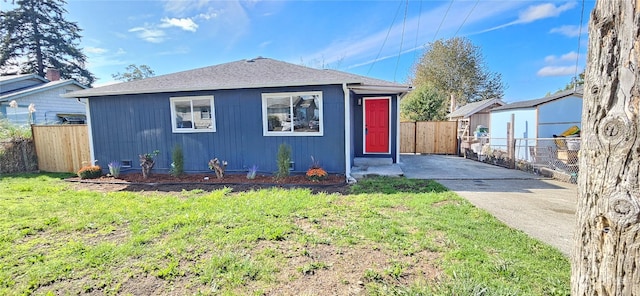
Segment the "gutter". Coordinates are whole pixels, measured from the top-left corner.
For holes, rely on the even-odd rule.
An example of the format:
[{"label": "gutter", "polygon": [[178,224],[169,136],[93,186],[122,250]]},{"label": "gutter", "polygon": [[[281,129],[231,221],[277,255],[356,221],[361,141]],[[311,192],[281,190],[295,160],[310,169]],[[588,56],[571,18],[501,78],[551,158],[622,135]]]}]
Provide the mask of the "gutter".
[{"label": "gutter", "polygon": [[345,175],[347,184],[353,184],[357,182],[356,179],[351,176],[351,156],[350,152],[351,148],[351,120],[350,113],[351,115],[350,100],[350,91],[345,82],[342,85],[344,96],[344,109],[345,132],[345,142],[344,146],[345,152]]}]

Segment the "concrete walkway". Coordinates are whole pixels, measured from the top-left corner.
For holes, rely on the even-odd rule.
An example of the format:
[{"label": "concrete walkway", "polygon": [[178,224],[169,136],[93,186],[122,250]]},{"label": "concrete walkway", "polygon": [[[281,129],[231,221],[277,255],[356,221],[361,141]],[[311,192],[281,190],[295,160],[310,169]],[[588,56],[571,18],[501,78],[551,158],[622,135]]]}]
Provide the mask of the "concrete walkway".
[{"label": "concrete walkway", "polygon": [[477,207],[486,210],[509,226],[523,231],[529,235],[557,248],[568,257],[572,249],[577,193],[577,185],[547,179],[525,172],[507,169],[455,156],[429,155],[401,155],[400,164],[406,178],[427,179],[433,179],[465,198]]}]

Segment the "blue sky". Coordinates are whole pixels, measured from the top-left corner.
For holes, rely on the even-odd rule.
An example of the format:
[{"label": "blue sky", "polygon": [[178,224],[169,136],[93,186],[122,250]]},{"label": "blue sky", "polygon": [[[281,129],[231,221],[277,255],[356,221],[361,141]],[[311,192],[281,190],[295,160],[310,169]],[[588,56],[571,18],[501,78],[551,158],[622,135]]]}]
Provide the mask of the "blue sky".
[{"label": "blue sky", "polygon": [[397,82],[409,82],[415,61],[423,54],[426,45],[436,39],[458,36],[467,37],[480,48],[489,70],[500,73],[507,86],[504,99],[508,102],[538,98],[562,88],[574,75],[577,58],[579,72],[584,69],[587,46],[587,27],[589,15],[595,4],[595,0],[586,0],[581,29],[582,1],[459,0],[361,1],[275,1],[266,0],[228,1],[191,0],[183,1],[119,1],[67,0],[68,20],[76,21],[83,30],[81,45],[88,57],[88,68],[99,78],[95,86],[113,83],[112,74],[123,71],[128,64],[147,64],[159,75],[261,56],[318,68],[325,67]]}]

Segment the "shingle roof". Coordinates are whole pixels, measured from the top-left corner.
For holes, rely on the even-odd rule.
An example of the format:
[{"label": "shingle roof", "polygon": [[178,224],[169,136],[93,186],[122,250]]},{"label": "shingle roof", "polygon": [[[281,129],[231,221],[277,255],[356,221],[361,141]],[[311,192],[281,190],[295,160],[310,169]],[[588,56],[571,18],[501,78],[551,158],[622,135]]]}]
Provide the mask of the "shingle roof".
[{"label": "shingle roof", "polygon": [[74,80],[56,80],[58,81],[49,82],[36,85],[0,94],[0,101],[7,101],[20,98],[28,95],[40,92],[58,87],[61,87],[67,85],[75,85],[82,88],[87,88],[83,85]]},{"label": "shingle roof", "polygon": [[461,117],[465,118],[470,116],[482,110],[495,104],[501,105],[502,106],[506,104],[502,100],[498,99],[490,99],[486,100],[470,103],[460,107],[453,112],[446,116],[452,118]]},{"label": "shingle roof", "polygon": [[243,60],[154,77],[95,88],[78,91],[64,95],[68,97],[86,97],[131,94],[183,91],[212,90],[292,86],[320,85],[339,84],[345,83],[387,87],[401,87],[408,88],[408,86],[358,75],[332,70],[321,70],[271,59],[258,57],[250,60]]},{"label": "shingle roof", "polygon": [[540,105],[546,103],[563,98],[570,96],[574,96],[583,97],[583,87],[581,86],[573,90],[569,90],[557,93],[543,98],[531,100],[515,102],[499,107],[492,109],[492,111],[506,110],[510,109],[527,108],[532,108]]},{"label": "shingle roof", "polygon": [[[31,79],[35,79],[39,80],[43,82],[49,81],[35,74],[18,74],[16,75],[0,75],[0,86],[3,84],[17,81]],[[0,91],[1,93],[1,89],[0,87]]]}]

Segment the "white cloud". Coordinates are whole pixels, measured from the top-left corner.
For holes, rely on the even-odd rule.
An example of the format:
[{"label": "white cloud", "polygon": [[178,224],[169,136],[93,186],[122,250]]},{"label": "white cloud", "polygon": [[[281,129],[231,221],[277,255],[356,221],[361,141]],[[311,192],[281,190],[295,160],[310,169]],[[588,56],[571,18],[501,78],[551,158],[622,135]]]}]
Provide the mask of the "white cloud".
[{"label": "white cloud", "polygon": [[160,43],[164,42],[167,38],[167,34],[163,29],[172,27],[176,27],[181,29],[187,31],[195,32],[199,26],[190,18],[165,18],[167,17],[161,19],[161,23],[159,25],[155,24],[146,24],[143,26],[135,27],[128,30],[128,32],[135,33],[141,39],[148,42],[155,43]]},{"label": "white cloud", "polygon": [[84,50],[87,54],[97,54],[95,55],[103,54],[107,52],[108,52],[108,50],[103,48],[96,47],[92,47],[88,46],[90,47],[85,47]]},{"label": "white cloud", "polygon": [[124,49],[120,48],[118,48],[117,52],[116,50],[116,55],[122,55],[126,54],[126,51]]},{"label": "white cloud", "polygon": [[484,30],[477,33],[484,33],[507,27],[518,24],[525,24],[533,22],[539,20],[559,16],[563,12],[571,9],[575,7],[577,2],[572,1],[564,4],[565,5],[557,6],[552,3],[541,4],[528,7],[528,8],[520,13],[518,19],[511,22],[493,27],[489,29]]},{"label": "white cloud", "polygon": [[138,37],[148,42],[155,43],[160,43],[164,41],[165,41],[165,37],[166,35],[164,31],[162,30],[157,29],[149,27],[136,27],[134,28],[128,30],[128,31],[133,33],[137,33]]},{"label": "white cloud", "polygon": [[573,8],[576,6],[576,2],[572,1],[560,6],[556,6],[551,3],[542,4],[533,6],[531,6],[521,13],[516,23],[529,23],[538,20],[553,17],[557,17],[563,12]]},{"label": "white cloud", "polygon": [[190,18],[166,18],[166,17],[161,19],[162,22],[159,27],[162,28],[177,27],[183,30],[187,31],[196,32],[198,25]]},{"label": "white cloud", "polygon": [[259,48],[264,48],[271,44],[273,42],[271,41],[265,41],[259,44]]},{"label": "white cloud", "polygon": [[564,26],[559,27],[550,29],[550,33],[556,33],[567,36],[568,37],[576,37],[584,33],[586,33],[586,30],[587,26],[582,26],[582,32],[579,26],[571,25],[566,25]]},{"label": "white cloud", "polygon": [[565,54],[560,57],[561,60],[564,61],[575,61],[578,57],[578,53],[577,53],[573,51],[570,52]]},{"label": "white cloud", "polygon": [[205,20],[209,20],[217,18],[219,14],[218,13],[217,11],[210,11],[212,12],[202,13],[198,14],[197,17]]},{"label": "white cloud", "polygon": [[574,52],[576,51],[571,51],[571,52],[564,54],[560,56],[552,55],[545,57],[544,61],[547,63],[569,62],[574,62],[578,57],[578,53]]},{"label": "white cloud", "polygon": [[575,72],[575,66],[545,66],[538,71],[536,75],[545,77],[549,76],[564,76],[573,75]]},{"label": "white cloud", "polygon": [[204,34],[213,37],[217,37],[222,36],[227,47],[234,43],[250,29],[251,21],[246,10],[254,6],[256,2],[249,2],[238,0],[215,1],[213,0],[171,0],[165,2],[164,7],[165,13],[176,17],[182,21],[181,29],[195,31],[196,28]]}]

